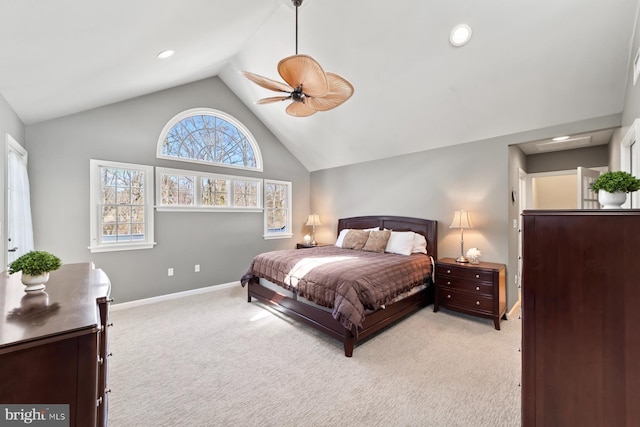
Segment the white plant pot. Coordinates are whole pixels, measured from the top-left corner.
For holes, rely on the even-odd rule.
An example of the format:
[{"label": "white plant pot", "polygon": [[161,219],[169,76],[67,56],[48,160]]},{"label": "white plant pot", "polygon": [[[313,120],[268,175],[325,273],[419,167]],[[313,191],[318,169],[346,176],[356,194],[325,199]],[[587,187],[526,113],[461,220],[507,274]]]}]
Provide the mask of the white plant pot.
[{"label": "white plant pot", "polygon": [[22,273],[21,279],[22,283],[26,286],[25,291],[30,292],[44,290],[45,288],[45,284],[49,278],[49,272],[34,276]]},{"label": "white plant pot", "polygon": [[598,191],[598,199],[603,209],[620,209],[625,202],[627,197],[627,193],[620,191],[610,193],[602,189]]}]

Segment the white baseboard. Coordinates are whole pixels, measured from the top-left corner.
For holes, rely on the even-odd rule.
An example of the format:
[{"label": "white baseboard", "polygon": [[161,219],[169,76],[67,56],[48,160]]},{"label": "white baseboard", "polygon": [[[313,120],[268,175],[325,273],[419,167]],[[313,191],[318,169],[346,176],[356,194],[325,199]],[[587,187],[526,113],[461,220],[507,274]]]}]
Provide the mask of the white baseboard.
[{"label": "white baseboard", "polygon": [[518,299],[512,308],[506,314],[507,319],[510,320],[516,316],[521,307],[521,301],[522,300]]},{"label": "white baseboard", "polygon": [[115,311],[135,307],[178,298],[209,292],[217,291],[230,288],[234,286],[239,286],[241,282],[237,281],[224,284],[200,288],[179,292],[154,297],[115,304],[111,304],[110,309],[111,311]]}]

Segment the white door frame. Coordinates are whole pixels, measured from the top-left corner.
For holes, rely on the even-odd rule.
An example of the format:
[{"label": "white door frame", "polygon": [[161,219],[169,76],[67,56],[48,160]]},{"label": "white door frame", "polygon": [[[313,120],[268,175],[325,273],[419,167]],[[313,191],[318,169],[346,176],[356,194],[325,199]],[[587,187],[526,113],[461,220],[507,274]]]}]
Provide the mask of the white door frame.
[{"label": "white door frame", "polygon": [[[640,147],[638,146],[640,127],[640,119],[636,119],[632,124],[620,142],[620,162],[621,170],[628,172],[635,176],[640,175]],[[637,193],[630,193],[626,201],[623,205],[624,208],[640,208],[640,197]]]},{"label": "white door frame", "polygon": [[24,159],[25,165],[28,160],[28,154],[24,147],[8,133],[5,134],[4,155],[4,182],[2,190],[4,194],[3,200],[4,204],[3,220],[0,229],[1,236],[4,236],[3,240],[4,242],[1,259],[2,263],[1,271],[5,270],[9,262],[8,250],[14,246],[7,240],[12,236],[9,236],[10,225],[9,206],[9,193],[8,189],[9,181],[9,171],[8,160],[9,152],[12,151],[16,153]]}]

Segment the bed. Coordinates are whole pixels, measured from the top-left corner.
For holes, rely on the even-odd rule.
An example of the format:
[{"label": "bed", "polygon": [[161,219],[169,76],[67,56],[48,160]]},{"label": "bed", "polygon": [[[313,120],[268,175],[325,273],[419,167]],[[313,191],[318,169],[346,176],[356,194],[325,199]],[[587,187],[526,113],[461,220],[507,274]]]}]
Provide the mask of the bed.
[{"label": "bed", "polygon": [[[352,357],[354,346],[411,314],[433,302],[433,262],[437,257],[437,221],[417,218],[394,216],[362,216],[339,219],[338,224],[338,237],[347,236],[344,245],[351,245],[355,237],[389,235],[383,230],[392,230],[395,238],[415,233],[425,237],[422,241],[426,248],[422,253],[405,254],[401,255],[368,250],[357,244],[349,250],[330,245],[304,249],[295,249],[269,252],[256,256],[241,281],[242,286],[247,286],[249,303],[254,298],[284,314],[303,322],[343,342],[345,357]],[[345,276],[322,276],[324,270],[340,270],[337,266],[342,264],[345,271],[337,273]],[[361,288],[363,283],[373,288]],[[350,233],[351,230],[364,230]]]}]

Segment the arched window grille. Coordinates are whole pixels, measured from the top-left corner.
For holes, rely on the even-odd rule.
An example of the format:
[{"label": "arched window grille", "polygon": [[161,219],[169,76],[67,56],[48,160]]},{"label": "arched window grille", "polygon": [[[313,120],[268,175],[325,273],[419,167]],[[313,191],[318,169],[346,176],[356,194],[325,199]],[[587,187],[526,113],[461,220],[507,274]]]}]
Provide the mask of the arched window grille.
[{"label": "arched window grille", "polygon": [[197,108],[185,111],[173,117],[165,126],[162,131],[158,142],[157,157],[167,159],[258,171],[262,171],[262,158],[257,142],[246,127],[232,116],[217,110],[206,108]]}]

